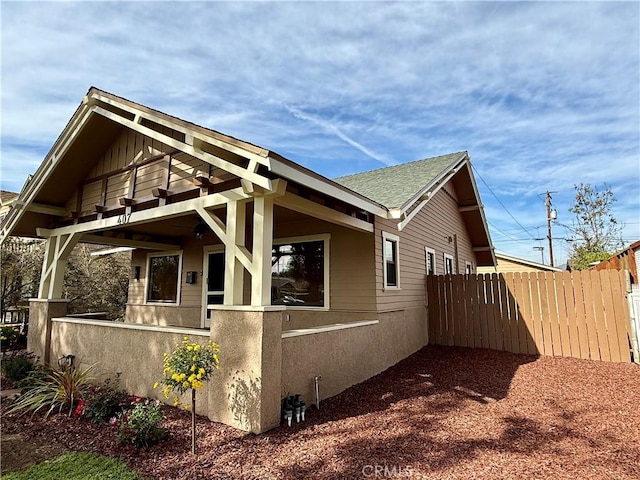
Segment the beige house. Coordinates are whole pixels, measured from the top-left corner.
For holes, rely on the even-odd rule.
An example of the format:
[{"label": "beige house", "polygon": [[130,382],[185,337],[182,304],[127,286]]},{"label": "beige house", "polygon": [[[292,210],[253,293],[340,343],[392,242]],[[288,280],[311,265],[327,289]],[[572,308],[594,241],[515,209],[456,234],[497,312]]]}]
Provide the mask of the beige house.
[{"label": "beige house", "polygon": [[[121,371],[123,384],[132,394],[156,396],[151,384],[161,376],[162,353],[170,350],[186,335],[198,341],[215,340],[221,346],[221,371],[198,398],[199,414],[247,430],[260,433],[279,424],[281,397],[298,392],[310,403],[314,402],[314,377],[320,377],[321,398],[331,396],[386,369],[428,343],[425,283],[426,274],[457,273],[495,264],[493,250],[467,152],[461,152],[331,180],[273,152],[92,88],[21,195],[3,227],[2,234],[46,238],[47,246],[39,297],[31,302],[29,348],[51,362],[69,353],[82,363],[99,362],[106,375]],[[78,242],[134,247],[126,321],[121,323],[66,316],[66,301],[61,298],[64,269],[69,253]]]},{"label": "beige house", "polygon": [[513,273],[518,272],[522,273],[541,272],[558,272],[562,271],[561,269],[547,265],[535,262],[525,259],[498,252],[495,252],[495,256],[497,263],[495,266],[479,266],[476,272],[480,274],[495,273]]}]

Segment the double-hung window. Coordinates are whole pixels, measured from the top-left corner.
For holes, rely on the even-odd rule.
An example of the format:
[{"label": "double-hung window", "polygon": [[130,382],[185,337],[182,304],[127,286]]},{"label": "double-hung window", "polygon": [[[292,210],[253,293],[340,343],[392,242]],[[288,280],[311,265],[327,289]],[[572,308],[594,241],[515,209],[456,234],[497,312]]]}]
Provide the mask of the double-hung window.
[{"label": "double-hung window", "polygon": [[454,261],[453,256],[445,253],[443,254],[445,274],[447,275],[451,275],[455,274],[453,264],[454,266]]},{"label": "double-hung window", "polygon": [[425,246],[425,259],[426,275],[436,275],[436,266],[435,262],[436,256],[435,250]]},{"label": "double-hung window", "polygon": [[384,288],[387,290],[400,289],[399,245],[399,237],[383,231],[383,272]]},{"label": "double-hung window", "polygon": [[147,284],[146,299],[147,303],[179,304],[180,292],[180,282],[182,262],[182,252],[176,252],[164,253],[160,254],[150,254],[147,258]]}]

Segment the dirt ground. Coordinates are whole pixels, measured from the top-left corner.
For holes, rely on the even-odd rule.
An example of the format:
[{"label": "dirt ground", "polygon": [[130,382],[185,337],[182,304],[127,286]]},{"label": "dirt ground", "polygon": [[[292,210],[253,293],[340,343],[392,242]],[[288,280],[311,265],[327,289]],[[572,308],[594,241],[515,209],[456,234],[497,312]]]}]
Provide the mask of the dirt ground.
[{"label": "dirt ground", "polygon": [[[355,479],[380,478],[453,479],[640,479],[640,366],[562,358],[534,357],[480,349],[429,346],[374,378],[322,403],[320,410],[310,410],[307,421],[291,428],[284,427],[256,436],[199,418],[198,451],[195,457],[190,454],[189,413],[169,407],[164,408],[169,437],[160,444],[143,450],[118,445],[114,427],[54,416],[45,421],[39,417],[2,415],[2,470],[24,467],[27,458],[43,456],[59,452],[55,449],[93,451],[121,458],[144,476],[157,479],[208,478],[241,479]],[[21,441],[10,436],[18,433],[25,438]]]}]

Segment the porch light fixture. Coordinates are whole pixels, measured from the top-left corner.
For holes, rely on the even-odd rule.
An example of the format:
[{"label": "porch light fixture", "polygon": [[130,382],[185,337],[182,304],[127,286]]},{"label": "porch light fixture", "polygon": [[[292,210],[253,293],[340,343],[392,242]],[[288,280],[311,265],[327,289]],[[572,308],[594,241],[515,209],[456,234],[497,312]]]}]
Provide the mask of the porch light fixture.
[{"label": "porch light fixture", "polygon": [[134,268],[134,279],[136,280],[140,280],[141,272],[141,267],[140,265],[136,265]]},{"label": "porch light fixture", "polygon": [[203,239],[206,232],[207,227],[205,223],[201,222],[200,223],[196,225],[194,230],[195,236],[198,240]]}]

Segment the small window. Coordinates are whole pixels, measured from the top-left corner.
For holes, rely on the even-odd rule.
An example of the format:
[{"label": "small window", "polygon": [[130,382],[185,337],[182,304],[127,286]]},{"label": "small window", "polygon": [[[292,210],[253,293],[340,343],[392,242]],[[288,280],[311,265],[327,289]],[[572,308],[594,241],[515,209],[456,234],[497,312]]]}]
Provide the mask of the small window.
[{"label": "small window", "polygon": [[162,303],[179,304],[181,264],[182,257],[180,252],[173,253],[158,255],[156,254],[148,256],[147,283],[147,302],[152,303]]},{"label": "small window", "polygon": [[454,261],[453,256],[449,255],[445,253],[444,255],[443,253],[444,262],[445,274],[449,275],[453,275],[454,273],[454,267],[453,269]]},{"label": "small window", "polygon": [[291,239],[275,240],[273,245],[272,258],[271,301],[272,305],[286,305],[290,307],[312,307],[329,308],[329,234],[310,237],[302,237]]},{"label": "small window", "polygon": [[425,259],[426,275],[436,275],[436,266],[435,262],[436,256],[435,250],[431,249],[432,248],[425,247]]},{"label": "small window", "polygon": [[399,268],[399,237],[385,232],[383,232],[383,265],[384,287],[387,289],[400,289]]},{"label": "small window", "polygon": [[474,269],[473,264],[467,261],[465,261],[465,273],[469,275],[474,273]]}]

